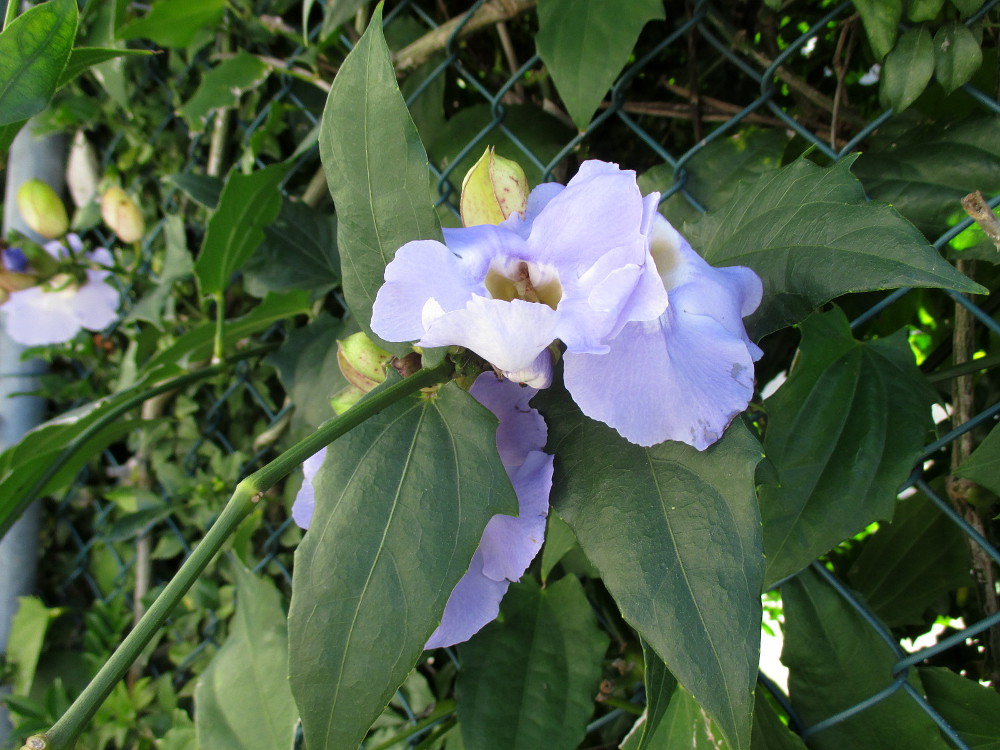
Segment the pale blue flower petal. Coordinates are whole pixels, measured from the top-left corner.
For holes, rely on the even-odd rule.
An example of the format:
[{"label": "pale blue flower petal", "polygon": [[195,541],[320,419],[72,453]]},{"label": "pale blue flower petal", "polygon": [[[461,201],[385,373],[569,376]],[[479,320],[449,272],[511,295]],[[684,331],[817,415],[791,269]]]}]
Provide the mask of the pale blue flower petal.
[{"label": "pale blue flower petal", "polygon": [[72,308],[72,300],[76,290],[64,290],[56,292],[45,292],[38,286],[12,292],[9,299],[2,308],[5,312],[6,329],[11,339],[25,346],[37,346],[63,343],[70,340],[80,331],[81,325]]},{"label": "pale blue flower petal", "polygon": [[496,618],[499,613],[499,604],[511,584],[507,579],[497,581],[483,575],[483,556],[478,550],[473,557],[468,571],[452,591],[441,623],[432,634],[424,646],[427,650],[454,645],[468,640],[484,626]]},{"label": "pale blue flower petal", "polygon": [[303,481],[294,501],[291,513],[294,521],[300,528],[308,529],[314,510],[315,504],[315,495],[314,478],[322,465],[325,458],[327,449],[325,447],[305,460],[302,466],[303,472]]},{"label": "pale blue flower petal", "polygon": [[120,301],[119,292],[105,282],[108,272],[87,270],[88,281],[79,288],[67,301],[70,309],[81,327],[94,331],[102,331],[114,323],[118,316],[117,312]]}]

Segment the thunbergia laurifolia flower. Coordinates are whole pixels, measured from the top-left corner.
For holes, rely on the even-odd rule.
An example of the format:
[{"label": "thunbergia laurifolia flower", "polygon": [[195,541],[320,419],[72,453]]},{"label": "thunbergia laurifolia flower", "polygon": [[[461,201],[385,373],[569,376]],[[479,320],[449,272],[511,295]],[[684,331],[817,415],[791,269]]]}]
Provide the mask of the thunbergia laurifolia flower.
[{"label": "thunbergia laurifolia flower", "polygon": [[[4,305],[7,332],[14,341],[29,346],[63,343],[70,340],[83,328],[94,331],[103,330],[116,320],[120,297],[119,292],[104,281],[111,273],[103,268],[112,266],[114,262],[109,250],[98,248],[85,254],[79,237],[70,233],[66,239],[76,257],[97,266],[84,269],[79,277],[66,273],[59,273],[31,287],[11,292],[8,300]],[[57,261],[67,260],[71,253],[60,242],[48,242],[43,248]]]},{"label": "thunbergia laurifolia flower", "polygon": [[371,329],[386,341],[414,341],[421,346],[461,345],[480,355],[510,379],[540,388],[551,382],[551,356],[547,348],[558,338],[570,352],[601,354],[611,351],[605,342],[629,322],[654,320],[665,310],[668,299],[649,256],[643,222],[653,211],[644,203],[633,173],[604,162],[588,161],[565,187],[549,184],[533,190],[524,216],[514,213],[499,225],[480,225],[444,231],[445,245],[435,241],[413,241],[401,247],[385,271],[385,283],[376,296]]},{"label": "thunbergia laurifolia flower", "polygon": [[[450,594],[440,625],[425,644],[428,649],[452,645],[467,640],[498,615],[500,602],[512,581],[516,581],[524,574],[543,542],[553,470],[553,457],[542,452],[546,439],[546,426],[540,414],[527,405],[536,390],[522,387],[510,381],[501,381],[492,373],[482,373],[470,389],[470,394],[495,414],[499,421],[496,436],[498,453],[519,500],[519,517],[496,515],[488,522],[468,570]],[[303,528],[308,528],[315,504],[313,480],[325,457],[325,448],[303,464],[304,481],[292,507],[293,520]]]},{"label": "thunbergia laurifolia flower", "polygon": [[628,324],[608,342],[610,350],[606,355],[566,352],[564,379],[567,388],[584,413],[615,428],[627,440],[648,447],[668,439],[684,442],[702,451],[720,438],[734,417],[745,409],[754,391],[753,364],[763,353],[747,336],[742,319],[757,308],[762,298],[762,283],[749,267],[714,268],[701,258],[667,220],[656,213],[649,236],[651,253],[669,298],[669,306],[656,320]]},{"label": "thunbergia laurifolia flower", "polygon": [[548,348],[556,338],[565,345],[565,385],[584,413],[609,425],[633,443],[648,446],[670,439],[684,442],[700,450],[717,441],[733,418],[746,407],[753,392],[753,364],[762,352],[747,336],[742,319],[758,307],[763,292],[759,277],[746,267],[714,268],[704,261],[657,210],[659,194],[641,195],[633,173],[603,162],[587,161],[566,187],[548,182],[531,191],[524,214],[513,214],[497,226],[474,226],[445,231],[446,245],[428,240],[405,244],[385,270],[385,283],[376,298],[371,328],[380,336],[390,341],[414,341],[423,346],[460,345],[473,350],[513,381],[546,388],[552,376]]}]

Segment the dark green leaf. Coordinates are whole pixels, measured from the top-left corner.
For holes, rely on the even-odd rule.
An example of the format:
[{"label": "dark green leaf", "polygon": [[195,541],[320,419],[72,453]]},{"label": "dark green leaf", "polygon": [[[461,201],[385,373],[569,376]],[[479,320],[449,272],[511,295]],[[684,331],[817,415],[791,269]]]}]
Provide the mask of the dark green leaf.
[{"label": "dark green leaf", "polygon": [[[239,341],[266,328],[274,323],[308,311],[310,307],[309,295],[305,292],[293,292],[281,295],[269,295],[249,313],[241,317],[225,321],[223,331],[223,342],[225,347],[232,347]],[[208,358],[212,355],[215,322],[206,322],[192,329],[178,338],[171,346],[159,353],[143,366],[143,373],[147,377],[155,372],[160,378],[175,374],[178,368],[183,368],[190,362]]]},{"label": "dark green leaf", "polygon": [[[731,198],[741,181],[751,182],[780,167],[783,154],[789,138],[783,131],[748,129],[730,137],[714,140],[694,155],[684,168],[687,174],[685,189],[707,210],[719,209]],[[684,221],[693,221],[701,215],[681,193],[676,193],[661,204],[660,211],[674,226],[680,227]],[[647,171],[637,179],[643,195],[654,191],[664,192],[674,185],[674,167],[669,164],[662,164]]]},{"label": "dark green leaf", "polygon": [[[321,159],[338,215],[338,248],[341,254],[344,294],[349,307],[363,329],[369,334],[372,304],[383,279],[384,269],[399,247],[411,240],[443,238],[430,195],[427,157],[398,88],[381,28],[383,16],[379,5],[366,32],[344,62],[332,86],[323,115],[320,140]],[[405,345],[381,342],[388,351],[399,354],[409,350]]]},{"label": "dark green leaf", "polygon": [[77,29],[78,13],[76,0],[51,0],[28,10],[16,18],[0,35],[0,127],[28,119],[46,107],[56,89],[70,55]]},{"label": "dark green leaf", "polygon": [[270,580],[256,576],[237,562],[236,567],[237,604],[227,640],[199,678],[195,691],[197,743],[204,748],[239,748],[243,750],[283,750],[292,747],[298,716],[286,675],[288,670],[288,634],[280,593]]},{"label": "dark green leaf", "polygon": [[556,512],[549,512],[544,545],[542,551],[541,574],[543,584],[546,582],[552,570],[569,551],[577,546],[576,538],[569,526],[562,520]]},{"label": "dark green leaf", "polygon": [[1000,495],[1000,426],[995,426],[989,434],[970,456],[962,464],[955,473],[959,476],[970,480],[988,489],[995,494]]},{"label": "dark green leaf", "polygon": [[907,30],[887,57],[881,75],[880,98],[898,113],[904,110],[922,94],[933,75],[935,63],[935,48],[928,30],[922,26]]},{"label": "dark green leaf", "polygon": [[698,704],[694,697],[680,685],[677,685],[662,717],[656,724],[652,724],[643,738],[642,744],[636,746],[636,750],[699,750],[724,750],[731,746],[721,739],[719,729],[708,714]]},{"label": "dark green leaf", "polygon": [[571,118],[581,130],[585,129],[611,85],[626,63],[640,33],[648,21],[664,19],[664,8],[661,0],[634,0],[624,3],[610,3],[603,0],[539,0],[536,42],[538,53],[548,69]]},{"label": "dark green leaf", "polygon": [[243,92],[259,85],[266,79],[271,68],[258,57],[242,50],[234,56],[222,62],[203,76],[198,88],[189,100],[182,105],[178,111],[188,124],[190,130],[195,133],[202,132],[211,113],[218,108],[235,106]]},{"label": "dark green leaf", "polygon": [[966,120],[954,125],[929,124],[919,125],[905,118],[888,123],[872,138],[869,150],[857,160],[854,170],[872,197],[890,203],[929,237],[936,238],[960,217],[966,217],[960,202],[973,186],[988,194],[1000,192],[1000,119],[990,116]]},{"label": "dark green leaf", "polygon": [[972,750],[1000,750],[1000,696],[992,689],[981,685],[946,668],[921,667],[918,672],[929,701],[933,707],[959,734]]},{"label": "dark green leaf", "polygon": [[319,317],[308,325],[290,332],[280,349],[268,356],[266,362],[277,369],[279,377],[295,408],[295,419],[306,427],[313,429],[334,415],[330,402],[331,397],[347,385],[337,362],[337,339],[341,339],[354,332],[355,328],[351,323],[335,319],[326,313],[321,313]]},{"label": "dark green leaf", "polygon": [[129,49],[78,47],[73,49],[58,82],[58,87],[62,87],[93,66],[115,59],[123,57],[148,56],[154,54],[151,50],[137,50]]},{"label": "dark green leaf", "polygon": [[543,590],[529,577],[511,586],[502,604],[502,622],[493,622],[460,648],[462,666],[457,685],[459,722],[466,748],[548,748],[552,750],[573,750],[579,746],[595,706],[593,698],[601,678],[601,662],[610,639],[599,629],[592,609],[577,578],[568,575]]},{"label": "dark green leaf", "polygon": [[663,720],[673,696],[677,693],[678,684],[676,678],[671,674],[662,660],[646,642],[642,641],[644,664],[644,683],[646,694],[646,711],[639,741],[635,746],[635,750],[653,750],[656,746],[657,730]]},{"label": "dark green leaf", "polygon": [[321,295],[333,288],[340,280],[340,262],[336,241],[336,219],[332,216],[324,214],[302,203],[284,200],[277,219],[265,231],[265,240],[243,267],[246,291],[261,298],[270,292],[284,292],[298,289]]},{"label": "dark green leaf", "polygon": [[907,18],[912,22],[916,23],[934,20],[940,11],[944,4],[944,0],[909,0],[907,11]]},{"label": "dark green leaf", "polygon": [[119,30],[119,39],[146,38],[163,47],[183,48],[192,44],[200,32],[215,26],[221,21],[225,6],[225,0],[157,0],[143,17],[133,21]]},{"label": "dark green leaf", "polygon": [[958,9],[962,18],[966,18],[979,10],[983,5],[986,0],[951,0],[953,6]]},{"label": "dark green leaf", "polygon": [[209,220],[202,248],[194,267],[202,295],[210,295],[223,291],[228,287],[231,275],[239,270],[264,239],[264,230],[278,215],[281,204],[281,195],[278,188],[289,168],[289,164],[277,164],[247,175],[232,172],[227,179],[219,200],[219,205]]},{"label": "dark green leaf", "polygon": [[813,315],[801,325],[802,337],[799,359],[788,380],[766,403],[768,419],[764,450],[778,474],[779,484],[760,487],[768,585],[802,569],[818,556],[877,519],[891,519],[896,503],[896,493],[920,455],[927,430],[932,426],[930,407],[936,397],[916,366],[904,330],[888,338],[864,342],[855,341],[843,312],[839,308]]},{"label": "dark green leaf", "polygon": [[759,686],[755,693],[755,702],[751,746],[751,750],[806,750],[806,746],[800,737],[791,731],[781,720],[763,694],[765,690]]},{"label": "dark green leaf", "polygon": [[850,569],[849,580],[853,588],[863,595],[875,614],[891,627],[926,624],[925,610],[939,598],[960,587],[970,585],[968,548],[963,533],[925,495],[917,494],[898,504],[892,524],[883,524],[873,536],[867,539],[860,554]]},{"label": "dark green leaf", "polygon": [[824,169],[802,159],[749,183],[742,183],[726,206],[684,226],[684,233],[692,244],[713,266],[747,265],[763,279],[765,296],[760,309],[748,319],[748,329],[754,339],[805,318],[818,306],[841,294],[909,286],[942,287],[981,293],[982,288],[956,271],[927,243],[920,233],[889,206],[867,201],[859,182],[849,173],[850,158]]},{"label": "dark green leaf", "polygon": [[935,74],[938,81],[948,94],[969,81],[982,64],[983,54],[974,34],[967,26],[958,22],[951,22],[941,27],[934,36]]},{"label": "dark green leaf", "polygon": [[4,168],[6,164],[6,156],[10,147],[18,133],[28,120],[21,120],[9,124],[0,126],[0,168]]},{"label": "dark green leaf", "polygon": [[[898,656],[843,598],[810,567],[782,586],[785,621],[785,641],[781,660],[789,669],[789,689],[792,706],[806,725],[813,725],[875,695],[893,682],[892,668]],[[897,691],[848,718],[809,737],[810,750],[844,750],[849,747],[875,750],[944,750],[949,747],[928,714],[902,691]],[[911,673],[910,683],[919,691],[922,687],[915,673]]]},{"label": "dark green leaf", "polygon": [[333,446],[315,479],[316,505],[310,528],[295,554],[292,604],[289,619],[291,679],[309,750],[338,750],[356,747],[422,653],[423,646],[438,624],[452,588],[465,572],[490,516],[516,511],[517,501],[495,449],[496,418],[455,384],[442,387],[435,399],[409,398],[395,404],[347,434]]},{"label": "dark green leaf", "polygon": [[760,523],[753,481],[754,469],[762,454],[758,442],[738,420],[719,442],[702,452],[672,441],[646,449],[623,441],[611,428],[583,416],[565,393],[549,389],[537,397],[549,428],[549,449],[556,453],[553,505],[573,529],[587,558],[595,565],[625,618],[660,656],[674,676],[691,691],[719,725],[733,748],[748,748],[753,689],[757,673],[761,610],[760,595],[764,564],[761,548]]},{"label": "dark green leaf", "polygon": [[177,173],[166,177],[165,180],[177,186],[193,200],[205,207],[211,209],[217,208],[225,183],[221,178],[191,173]]},{"label": "dark green leaf", "polygon": [[860,15],[870,44],[874,53],[879,60],[885,57],[895,44],[899,22],[902,17],[902,0],[853,0],[854,4]]}]

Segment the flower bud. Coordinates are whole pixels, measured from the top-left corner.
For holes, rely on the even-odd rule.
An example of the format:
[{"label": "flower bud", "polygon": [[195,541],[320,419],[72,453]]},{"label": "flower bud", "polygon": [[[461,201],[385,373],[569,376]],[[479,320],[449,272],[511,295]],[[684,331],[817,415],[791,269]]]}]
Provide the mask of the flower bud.
[{"label": "flower bud", "polygon": [[335,414],[339,416],[345,412],[361,399],[366,393],[353,385],[348,385],[332,397],[330,403]]},{"label": "flower bud", "polygon": [[54,239],[65,234],[69,223],[66,209],[61,199],[49,185],[37,179],[31,179],[22,184],[17,193],[17,202],[18,210],[25,223],[31,230],[48,239]]},{"label": "flower bud", "polygon": [[524,170],[515,162],[497,155],[489,148],[464,178],[460,203],[463,226],[500,223],[514,213],[523,214],[527,205],[528,185]]},{"label": "flower bud", "polygon": [[104,192],[101,202],[101,215],[105,223],[118,237],[123,243],[133,243],[139,241],[143,236],[145,229],[144,219],[138,206],[122,188],[115,186],[109,188]]},{"label": "flower bud", "polygon": [[364,393],[369,392],[385,380],[387,363],[392,356],[373,342],[361,331],[342,340],[338,340],[338,364],[341,371],[350,384]]}]

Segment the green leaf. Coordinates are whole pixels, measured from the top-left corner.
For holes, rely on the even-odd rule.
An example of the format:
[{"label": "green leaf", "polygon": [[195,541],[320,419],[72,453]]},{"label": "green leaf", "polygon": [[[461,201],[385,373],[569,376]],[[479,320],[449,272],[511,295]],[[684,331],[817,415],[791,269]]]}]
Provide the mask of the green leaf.
[{"label": "green leaf", "polygon": [[709,262],[716,266],[747,265],[763,279],[765,297],[758,311],[748,318],[748,328],[753,339],[806,318],[817,307],[842,294],[907,286],[938,287],[981,293],[982,288],[955,270],[929,245],[917,230],[890,207],[867,200],[859,182],[849,173],[850,158],[824,169],[802,159],[749,183],[742,183],[724,208],[710,212],[692,224],[686,224],[683,232],[691,243]]},{"label": "green leaf", "polygon": [[933,75],[935,64],[935,48],[928,30],[923,26],[907,30],[887,57],[881,75],[880,99],[897,113],[902,112],[922,94]]},{"label": "green leaf", "polygon": [[[789,692],[792,706],[806,725],[813,725],[874,696],[893,683],[892,668],[898,656],[843,598],[810,567],[781,587],[785,619],[785,640],[781,660],[789,669]],[[943,739],[929,715],[902,690],[897,691],[848,718],[810,736],[810,750],[841,750],[853,748],[944,750],[950,747]],[[915,671],[908,680],[919,691],[923,690]]]},{"label": "green leaf", "polygon": [[958,9],[962,18],[967,18],[980,9],[986,0],[951,0],[953,6]]},{"label": "green leaf", "polygon": [[149,56],[155,53],[150,50],[142,50],[110,48],[76,47],[72,51],[59,79],[58,88],[62,87],[93,66],[115,59],[125,57]]},{"label": "green leaf", "polygon": [[178,215],[169,215],[164,218],[163,233],[165,244],[164,261],[154,288],[143,296],[129,311],[126,320],[146,320],[159,328],[163,328],[163,317],[165,309],[172,306],[176,301],[172,294],[175,283],[191,276],[193,272],[193,259],[186,243],[186,233],[183,220]]},{"label": "green leaf", "polygon": [[0,127],[28,119],[45,108],[57,88],[61,74],[69,59],[78,24],[77,0],[50,0],[28,10],[16,18],[0,35]]},{"label": "green leaf", "polygon": [[222,19],[225,7],[225,0],[157,0],[143,17],[133,21],[120,29],[118,35],[120,39],[146,38],[163,47],[174,48],[185,48],[192,44],[202,31],[218,25]]},{"label": "green leaf", "polygon": [[968,27],[959,22],[951,22],[941,27],[934,36],[935,73],[938,81],[949,94],[970,80],[983,62],[983,54],[974,34]]},{"label": "green leaf", "polygon": [[272,750],[292,747],[298,718],[298,712],[286,677],[288,669],[288,634],[280,593],[270,580],[255,575],[236,562],[237,604],[226,641],[199,678],[195,690],[195,716],[198,744],[206,748],[240,748],[244,750]]},{"label": "green leaf", "polygon": [[355,327],[350,323],[336,319],[324,312],[307,326],[291,331],[279,349],[267,357],[266,362],[277,370],[281,383],[295,407],[295,421],[312,430],[334,415],[330,402],[331,397],[348,384],[339,368],[337,340],[345,337],[354,332]]},{"label": "green leaf", "polygon": [[[752,181],[780,167],[783,155],[789,139],[785,133],[777,129],[761,130],[751,128],[741,131],[733,136],[712,141],[694,155],[684,168],[687,173],[686,190],[708,210],[719,209],[730,199],[742,181]],[[660,205],[660,212],[677,228],[685,221],[693,221],[701,215],[681,193],[675,193]],[[674,185],[674,167],[665,163],[649,170],[638,177],[638,184],[643,195],[655,191],[664,192]]]},{"label": "green leaf", "polygon": [[800,737],[794,733],[784,724],[763,694],[765,689],[759,687],[755,693],[755,702],[751,746],[752,750],[806,750],[806,746]]},{"label": "green leaf", "polygon": [[577,546],[576,538],[569,526],[559,517],[558,513],[550,512],[547,519],[544,545],[542,550],[541,577],[544,585],[554,568],[570,550]]},{"label": "green leaf", "polygon": [[265,228],[265,240],[244,266],[244,284],[250,294],[261,298],[270,292],[285,292],[299,289],[308,291],[315,295],[325,294],[340,282],[340,262],[336,241],[336,219],[332,216],[324,214],[300,202],[294,202],[286,199],[282,204],[278,217],[271,225]]},{"label": "green leaf", "polygon": [[676,678],[671,674],[663,661],[643,639],[642,643],[644,662],[644,683],[646,694],[646,710],[639,740],[634,750],[653,750],[658,740],[658,729],[668,709],[673,696],[677,693],[678,685]]},{"label": "green leaf", "polygon": [[861,17],[867,37],[874,53],[879,60],[883,59],[895,45],[898,27],[902,17],[902,0],[852,0]]},{"label": "green leaf", "polygon": [[517,501],[496,451],[496,418],[457,385],[446,384],[434,399],[410,398],[393,405],[338,440],[314,480],[316,505],[311,525],[295,554],[292,603],[289,618],[291,679],[309,750],[337,750],[357,746],[421,654],[424,644],[438,624],[452,589],[467,569],[487,522],[494,514],[516,512]]},{"label": "green leaf", "polygon": [[650,728],[641,745],[637,746],[636,750],[673,750],[683,748],[687,750],[727,750],[731,745],[721,739],[719,729],[708,714],[698,704],[694,697],[680,685],[677,685],[662,718]]},{"label": "green leaf", "polygon": [[221,178],[191,173],[175,173],[164,178],[167,182],[175,185],[196,202],[209,209],[216,209],[218,205],[225,183]]},{"label": "green leaf", "polygon": [[63,611],[57,608],[47,608],[38,597],[26,596],[18,596],[18,609],[9,624],[9,633],[5,646],[5,656],[14,667],[13,680],[10,684],[13,693],[23,696],[29,695],[34,680],[39,659],[45,640],[45,635],[51,622]]},{"label": "green leaf", "polygon": [[993,690],[942,667],[922,667],[918,670],[927,698],[933,707],[959,734],[972,750],[1000,750],[1000,696]]},{"label": "green leaf", "polygon": [[511,586],[502,603],[502,622],[492,622],[459,650],[462,664],[457,684],[459,722],[465,746],[472,748],[542,748],[574,750],[583,739],[595,705],[593,699],[601,678],[601,662],[610,640],[597,626],[595,615],[576,576],[566,576],[543,590],[530,576]]},{"label": "green leaf", "polygon": [[612,3],[601,0],[538,0],[538,31],[536,35],[537,50],[551,76],[571,118],[581,131],[586,128],[611,85],[626,63],[642,29],[648,21],[664,19],[664,6],[659,0],[634,0],[624,3]]},{"label": "green leaf", "polygon": [[346,301],[364,331],[387,350],[398,355],[409,350],[409,346],[381,341],[370,330],[372,304],[383,279],[384,269],[399,248],[408,241],[424,239],[442,240],[440,226],[430,196],[427,157],[398,88],[382,30],[382,9],[378,6],[368,28],[344,62],[332,86],[323,115],[320,137],[320,152],[325,173],[336,208],[338,223],[338,245],[342,260],[343,289]]},{"label": "green leaf", "polygon": [[28,120],[21,120],[19,121],[0,126],[0,168],[6,167],[6,156],[10,147],[18,133]]},{"label": "green leaf", "polygon": [[968,479],[988,489],[995,494],[1000,495],[1000,426],[995,426],[984,440],[962,464],[955,472],[956,476]]},{"label": "green leaf", "polygon": [[[273,294],[264,299],[249,313],[241,317],[224,321],[223,342],[226,348],[232,347],[239,341],[266,328],[274,323],[309,311],[311,305],[308,292],[292,292],[280,295]],[[206,322],[190,330],[178,338],[173,344],[150,359],[142,368],[146,380],[155,373],[159,378],[174,374],[191,362],[209,358],[212,354],[215,322]]]},{"label": "green leaf", "polygon": [[926,624],[929,619],[924,613],[936,600],[961,587],[971,585],[968,550],[964,534],[924,494],[917,494],[898,504],[892,524],[883,524],[874,535],[868,538],[848,574],[850,585],[863,596],[875,614],[890,627]]},{"label": "green leaf", "polygon": [[[324,19],[320,35],[321,40],[325,39],[347,21],[352,19],[358,10],[365,4],[366,0],[328,0],[324,5]],[[303,11],[306,18],[308,13],[306,6]],[[313,0],[307,0],[306,5],[311,5]]]},{"label": "green leaf", "polygon": [[944,4],[944,0],[909,0],[907,11],[907,17],[911,22],[916,23],[934,20],[940,12]]},{"label": "green leaf", "polygon": [[908,118],[894,118],[872,137],[869,149],[856,162],[854,170],[872,197],[890,203],[928,237],[936,238],[960,217],[966,217],[959,201],[975,186],[986,194],[1000,193],[1000,121],[995,116],[971,118],[957,124],[916,123]]},{"label": "green leaf", "polygon": [[667,442],[648,449],[625,442],[611,428],[583,416],[564,391],[546,390],[536,398],[549,426],[549,448],[556,456],[552,503],[576,534],[585,555],[597,569],[624,616],[719,725],[734,748],[748,748],[752,695],[757,673],[761,610],[760,595],[764,564],[761,552],[760,525],[753,480],[754,468],[762,456],[759,444],[740,421],[735,422],[720,441],[702,453],[682,443]]},{"label": "green leaf", "polygon": [[769,585],[802,569],[818,556],[877,519],[892,519],[897,491],[921,453],[927,430],[933,425],[930,408],[936,397],[916,366],[904,330],[888,338],[864,342],[854,341],[845,314],[839,308],[813,315],[801,325],[802,339],[799,358],[786,383],[766,403],[768,419],[764,448],[778,475],[779,484],[760,487],[761,512],[764,520],[764,544],[768,562],[766,579]]},{"label": "green leaf", "polygon": [[185,120],[193,133],[200,133],[204,128],[210,115],[215,109],[236,106],[242,93],[259,85],[266,79],[271,68],[257,56],[242,50],[234,56],[225,60],[205,74],[193,96],[179,108],[178,112]]},{"label": "green leaf", "polygon": [[194,267],[201,293],[206,296],[224,291],[229,285],[231,275],[239,270],[264,239],[264,230],[278,215],[281,204],[281,195],[278,189],[290,166],[285,163],[274,165],[247,175],[231,172],[227,179],[219,200],[219,205],[209,220],[202,248]]}]

